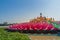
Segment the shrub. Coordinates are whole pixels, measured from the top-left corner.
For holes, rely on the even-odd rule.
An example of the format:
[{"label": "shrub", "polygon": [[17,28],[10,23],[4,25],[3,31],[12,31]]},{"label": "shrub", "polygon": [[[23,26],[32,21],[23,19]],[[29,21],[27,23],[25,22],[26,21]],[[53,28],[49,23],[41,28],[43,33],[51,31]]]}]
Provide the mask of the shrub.
[{"label": "shrub", "polygon": [[0,40],[30,40],[27,35],[19,33],[20,32],[8,32],[6,31],[2,28],[0,28]]}]

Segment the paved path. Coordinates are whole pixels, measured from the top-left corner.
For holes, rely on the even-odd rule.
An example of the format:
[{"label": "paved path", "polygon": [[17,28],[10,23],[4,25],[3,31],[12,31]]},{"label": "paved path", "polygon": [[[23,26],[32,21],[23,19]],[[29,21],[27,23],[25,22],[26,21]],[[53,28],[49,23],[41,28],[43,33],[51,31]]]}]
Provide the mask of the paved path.
[{"label": "paved path", "polygon": [[58,36],[34,36],[30,35],[29,38],[32,40],[60,40],[60,37]]}]

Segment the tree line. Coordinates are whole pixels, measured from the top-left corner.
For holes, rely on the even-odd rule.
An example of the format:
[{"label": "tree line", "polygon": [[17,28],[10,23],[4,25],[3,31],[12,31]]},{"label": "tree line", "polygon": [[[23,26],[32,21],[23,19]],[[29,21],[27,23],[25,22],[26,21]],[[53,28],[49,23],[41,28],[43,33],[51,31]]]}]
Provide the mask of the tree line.
[{"label": "tree line", "polygon": [[15,23],[9,24],[7,23],[9,22],[2,22],[4,23],[0,23],[0,26],[6,26],[14,24]]}]

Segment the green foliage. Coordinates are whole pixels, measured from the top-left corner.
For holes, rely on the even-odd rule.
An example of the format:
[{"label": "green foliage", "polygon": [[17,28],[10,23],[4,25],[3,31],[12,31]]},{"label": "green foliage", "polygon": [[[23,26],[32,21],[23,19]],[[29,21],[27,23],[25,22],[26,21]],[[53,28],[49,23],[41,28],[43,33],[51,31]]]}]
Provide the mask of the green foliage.
[{"label": "green foliage", "polygon": [[6,31],[2,28],[0,28],[0,40],[30,40],[27,35],[19,33],[20,32],[8,32]]},{"label": "green foliage", "polygon": [[58,24],[54,22],[52,24],[55,26],[53,27],[60,29],[60,24]]},{"label": "green foliage", "polygon": [[60,29],[60,24],[58,24],[55,22],[48,21],[48,23],[52,23],[54,27]]}]

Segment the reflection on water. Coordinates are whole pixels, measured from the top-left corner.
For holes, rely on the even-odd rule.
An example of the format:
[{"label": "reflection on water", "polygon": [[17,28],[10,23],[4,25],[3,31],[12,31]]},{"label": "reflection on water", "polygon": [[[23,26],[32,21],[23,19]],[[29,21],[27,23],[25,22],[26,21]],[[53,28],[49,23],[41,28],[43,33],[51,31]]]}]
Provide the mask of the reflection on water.
[{"label": "reflection on water", "polygon": [[25,35],[27,35],[38,36],[59,36],[60,38],[60,33],[52,34],[48,33],[46,34],[40,33],[42,34],[35,34],[37,33],[31,34],[29,33]]}]

